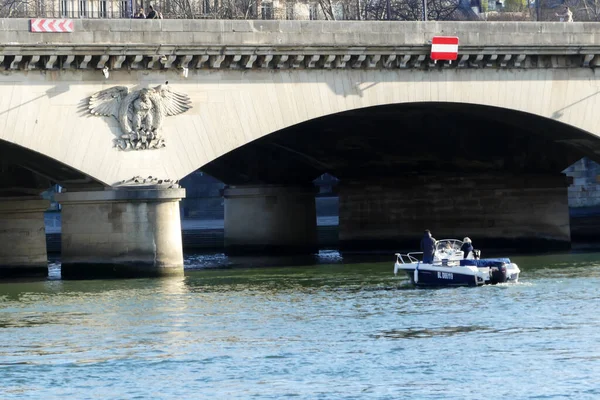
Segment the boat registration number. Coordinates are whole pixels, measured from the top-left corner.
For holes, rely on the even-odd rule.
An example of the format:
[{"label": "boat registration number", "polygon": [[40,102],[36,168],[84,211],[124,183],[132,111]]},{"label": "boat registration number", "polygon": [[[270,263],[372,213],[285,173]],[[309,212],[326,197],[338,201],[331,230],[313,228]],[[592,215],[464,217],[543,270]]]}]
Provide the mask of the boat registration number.
[{"label": "boat registration number", "polygon": [[453,278],[453,273],[445,272],[439,272],[438,270],[437,275],[438,279],[447,279],[452,280]]}]

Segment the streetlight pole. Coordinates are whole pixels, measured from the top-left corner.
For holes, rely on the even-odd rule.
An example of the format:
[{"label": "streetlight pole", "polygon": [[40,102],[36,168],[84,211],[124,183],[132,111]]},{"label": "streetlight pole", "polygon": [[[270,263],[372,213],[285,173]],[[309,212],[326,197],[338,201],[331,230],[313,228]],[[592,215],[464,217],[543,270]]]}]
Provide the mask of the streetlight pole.
[{"label": "streetlight pole", "polygon": [[390,1],[392,0],[386,0],[386,7],[387,19],[388,21],[391,20],[391,8]]},{"label": "streetlight pole", "polygon": [[422,19],[423,21],[427,21],[427,0],[422,0],[422,11],[423,9],[422,15]]}]

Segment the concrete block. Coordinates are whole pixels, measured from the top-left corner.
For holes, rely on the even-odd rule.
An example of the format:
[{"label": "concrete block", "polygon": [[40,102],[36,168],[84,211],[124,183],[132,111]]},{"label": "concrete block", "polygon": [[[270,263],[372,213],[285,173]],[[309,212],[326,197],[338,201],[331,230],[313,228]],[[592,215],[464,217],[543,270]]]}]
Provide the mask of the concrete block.
[{"label": "concrete block", "polygon": [[378,33],[370,32],[358,32],[358,46],[362,47],[365,46],[390,46],[390,47],[402,45],[405,43],[405,36],[402,34]]},{"label": "concrete block", "polygon": [[111,20],[111,23],[109,27],[110,31],[115,32],[127,32],[131,31],[131,25],[133,20],[134,22],[134,19],[113,19],[115,20]]},{"label": "concrete block", "polygon": [[253,31],[255,32],[259,32],[267,34],[272,33],[280,32],[280,21],[276,20],[256,20],[252,21]]},{"label": "concrete block", "polygon": [[467,32],[465,33],[460,35],[459,38],[459,46],[479,46],[481,42],[481,32]]},{"label": "concrete block", "polygon": [[301,23],[298,21],[286,20],[282,20],[279,24],[279,32],[282,33],[300,33],[301,31]]},{"label": "concrete block", "polygon": [[80,41],[79,34],[74,32],[75,33],[32,33],[32,35],[37,35],[39,41],[47,43],[71,43],[75,42]]},{"label": "concrete block", "polygon": [[190,37],[193,30],[192,27],[192,22],[196,20],[190,20],[186,19],[184,20],[176,20],[180,23],[178,24],[181,28],[181,31],[186,32],[190,33]]},{"label": "concrete block", "polygon": [[[326,34],[329,33],[348,33],[349,27],[348,25],[340,22],[333,21],[329,23],[322,26],[322,32]],[[370,32],[369,25],[365,24],[360,26],[356,26],[356,31],[363,32],[366,30]]]},{"label": "concrete block", "polygon": [[232,32],[254,32],[254,27],[252,21],[244,20],[233,20],[231,24],[231,28]]},{"label": "concrete block", "polygon": [[148,30],[149,26],[148,22],[150,22],[150,20],[140,19],[131,19],[129,25],[130,31],[143,31],[141,32]]},{"label": "concrete block", "polygon": [[388,33],[392,32],[392,26],[398,22],[393,21],[380,23],[379,22],[371,21],[364,21],[365,29],[372,32],[381,33]]},{"label": "concrete block", "polygon": [[322,22],[316,21],[301,21],[300,24],[302,33],[322,33],[324,24]]},{"label": "concrete block", "polygon": [[[94,39],[94,43],[99,44],[105,44],[122,43],[121,38],[121,32],[112,32],[101,30],[99,31],[94,31],[93,34]],[[127,37],[127,34],[124,35]],[[151,42],[146,42],[149,43]]]},{"label": "concrete block", "polygon": [[102,31],[110,31],[110,20],[100,20],[98,21],[90,19],[74,19],[74,29],[77,29],[77,31],[89,31],[93,32]]},{"label": "concrete block", "polygon": [[203,31],[206,32],[229,32],[233,31],[232,24],[235,21],[227,20],[196,20],[191,22],[191,27],[192,31],[197,32]]},{"label": "concrete block", "polygon": [[[130,19],[130,30],[135,31],[141,31],[156,32],[157,36],[160,37],[160,32],[162,31],[162,21],[166,20],[160,20],[156,19],[152,20],[148,19]],[[160,42],[160,38],[156,39]]]},{"label": "concrete block", "polygon": [[429,40],[431,40],[432,36],[428,36],[425,34],[421,32],[406,32],[404,35],[404,44],[407,45],[411,45],[422,46],[427,44]]},{"label": "concrete block", "polygon": [[184,24],[181,22],[185,20],[171,19],[163,19],[161,22],[161,30],[163,34],[167,32],[182,32],[184,29],[183,30]]},{"label": "concrete block", "polygon": [[140,31],[129,31],[131,32],[127,32],[124,36],[126,36],[127,43],[132,44],[145,44],[144,41],[144,32]]},{"label": "concrete block", "polygon": [[198,43],[204,45],[209,45],[213,46],[226,45],[231,38],[226,35],[236,35],[233,33],[227,32],[223,33],[211,32],[193,32],[193,43]]},{"label": "concrete block", "polygon": [[25,18],[0,18],[0,29],[8,31],[30,31],[30,20]]}]

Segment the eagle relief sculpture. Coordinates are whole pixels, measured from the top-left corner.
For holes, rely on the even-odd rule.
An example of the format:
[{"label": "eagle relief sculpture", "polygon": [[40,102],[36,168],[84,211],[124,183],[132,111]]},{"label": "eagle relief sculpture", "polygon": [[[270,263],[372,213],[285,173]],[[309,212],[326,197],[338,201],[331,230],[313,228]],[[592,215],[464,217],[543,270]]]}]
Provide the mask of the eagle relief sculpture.
[{"label": "eagle relief sculpture", "polygon": [[115,140],[115,146],[122,150],[158,149],[165,146],[164,139],[160,133],[160,128],[165,117],[183,113],[191,108],[191,101],[189,96],[173,91],[167,83],[151,88],[145,88],[131,92],[124,86],[117,86],[97,92],[89,98],[88,109],[93,115],[106,116],[114,116],[119,123],[122,133],[119,138]]}]

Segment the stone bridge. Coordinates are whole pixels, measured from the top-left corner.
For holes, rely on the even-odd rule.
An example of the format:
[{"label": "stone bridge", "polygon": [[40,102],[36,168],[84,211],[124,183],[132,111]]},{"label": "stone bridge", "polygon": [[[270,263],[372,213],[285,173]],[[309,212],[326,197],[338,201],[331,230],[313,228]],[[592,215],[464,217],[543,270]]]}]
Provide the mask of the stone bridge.
[{"label": "stone bridge", "polygon": [[[325,171],[340,178],[340,240],[347,245],[393,244],[412,239],[426,226],[438,235],[467,235],[506,243],[539,242],[563,245],[570,241],[564,168],[585,155],[600,160],[600,120],[596,66],[600,52],[600,27],[592,23],[369,22],[157,20],[76,20],[74,33],[30,33],[27,19],[2,19],[0,23],[0,225],[0,260],[4,272],[20,275],[44,271],[46,260],[41,213],[47,205],[37,197],[51,183],[59,183],[68,191],[58,197],[63,206],[63,277],[182,273],[182,257],[178,201],[186,195],[176,182],[199,168],[231,185],[226,191],[226,245],[231,249],[313,250],[315,245],[314,193],[309,183]],[[434,62],[429,59],[430,41],[435,34],[460,37],[459,57],[455,62]]]}]

